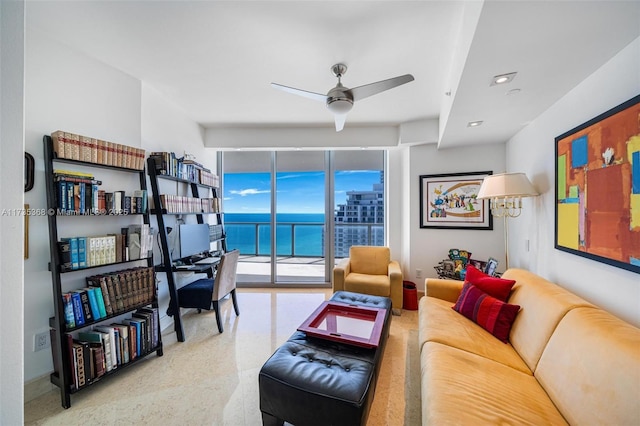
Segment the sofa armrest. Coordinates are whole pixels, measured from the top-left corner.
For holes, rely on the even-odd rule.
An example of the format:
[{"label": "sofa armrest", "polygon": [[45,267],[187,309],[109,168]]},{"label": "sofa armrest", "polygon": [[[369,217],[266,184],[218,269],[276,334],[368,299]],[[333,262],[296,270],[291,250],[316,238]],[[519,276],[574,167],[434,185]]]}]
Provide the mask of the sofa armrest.
[{"label": "sofa armrest", "polygon": [[460,295],[464,282],[450,279],[426,278],[425,281],[425,295],[428,296],[437,298],[455,303]]},{"label": "sofa armrest", "polygon": [[398,310],[402,309],[403,301],[403,274],[398,261],[393,261],[393,260],[389,263],[388,270],[388,274],[390,281],[390,297],[392,300],[393,309],[397,309]]},{"label": "sofa armrest", "polygon": [[332,285],[333,292],[340,291],[344,290],[344,285],[346,276],[350,273],[350,258],[345,258],[340,260],[333,270]]}]

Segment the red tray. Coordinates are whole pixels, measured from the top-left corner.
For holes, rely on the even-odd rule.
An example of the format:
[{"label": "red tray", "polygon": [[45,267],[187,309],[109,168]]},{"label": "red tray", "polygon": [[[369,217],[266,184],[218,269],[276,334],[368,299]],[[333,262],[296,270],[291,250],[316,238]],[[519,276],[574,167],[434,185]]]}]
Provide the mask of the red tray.
[{"label": "red tray", "polygon": [[330,301],[325,301],[308,317],[298,329],[311,336],[367,348],[376,348],[379,344],[385,316],[386,310],[382,308],[372,308]]}]

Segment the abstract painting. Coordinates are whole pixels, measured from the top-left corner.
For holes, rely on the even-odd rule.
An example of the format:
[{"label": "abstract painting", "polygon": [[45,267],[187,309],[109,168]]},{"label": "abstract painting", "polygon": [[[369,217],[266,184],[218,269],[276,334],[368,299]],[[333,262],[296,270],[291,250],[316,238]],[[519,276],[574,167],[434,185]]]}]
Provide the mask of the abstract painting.
[{"label": "abstract painting", "polygon": [[640,94],[624,103],[557,137],[555,156],[556,167],[555,248],[635,272],[640,274]]}]

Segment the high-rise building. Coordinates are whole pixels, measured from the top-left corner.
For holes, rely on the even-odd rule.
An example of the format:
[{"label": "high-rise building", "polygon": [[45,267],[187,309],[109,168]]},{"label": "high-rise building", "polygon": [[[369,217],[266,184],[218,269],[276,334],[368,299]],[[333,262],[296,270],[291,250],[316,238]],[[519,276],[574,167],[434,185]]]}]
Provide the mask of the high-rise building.
[{"label": "high-rise building", "polygon": [[349,257],[349,248],[353,245],[367,245],[380,246],[384,245],[384,173],[380,171],[380,183],[374,184],[372,190],[366,191],[348,191],[346,204],[339,204],[334,214],[335,228],[335,258]]}]

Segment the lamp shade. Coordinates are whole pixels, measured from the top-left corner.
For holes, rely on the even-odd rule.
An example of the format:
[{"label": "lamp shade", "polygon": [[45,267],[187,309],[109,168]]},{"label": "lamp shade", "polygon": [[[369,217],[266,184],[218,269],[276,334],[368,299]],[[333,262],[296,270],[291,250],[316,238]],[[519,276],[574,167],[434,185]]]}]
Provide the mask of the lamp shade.
[{"label": "lamp shade", "polygon": [[523,197],[538,196],[537,192],[527,177],[524,173],[504,173],[487,176],[482,183],[477,196],[478,199],[488,199],[498,197]]}]

